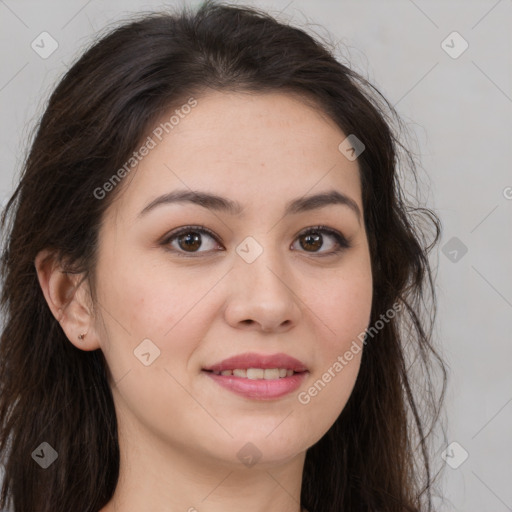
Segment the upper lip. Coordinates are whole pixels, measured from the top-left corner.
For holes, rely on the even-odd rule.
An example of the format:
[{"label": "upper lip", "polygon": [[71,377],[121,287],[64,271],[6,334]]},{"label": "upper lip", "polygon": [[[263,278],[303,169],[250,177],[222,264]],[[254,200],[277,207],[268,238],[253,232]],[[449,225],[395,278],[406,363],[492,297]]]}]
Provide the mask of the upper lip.
[{"label": "upper lip", "polygon": [[290,369],[296,372],[300,372],[307,371],[307,367],[300,361],[284,353],[280,353],[269,355],[265,355],[253,353],[243,353],[226,359],[213,365],[203,368],[203,370],[212,371],[218,371],[253,368],[270,369],[276,368],[285,369]]}]

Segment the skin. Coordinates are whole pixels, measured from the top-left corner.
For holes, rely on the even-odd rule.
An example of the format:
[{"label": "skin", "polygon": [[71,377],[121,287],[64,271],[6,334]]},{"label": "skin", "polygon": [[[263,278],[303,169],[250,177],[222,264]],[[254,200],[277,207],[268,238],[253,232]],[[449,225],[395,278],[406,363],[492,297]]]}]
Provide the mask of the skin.
[{"label": "skin", "polygon": [[[349,207],[337,204],[283,217],[284,205],[290,200],[334,189],[352,198],[363,212],[358,164],[337,150],[346,135],[317,108],[292,95],[277,92],[260,94],[210,92],[197,98],[198,104],[140,163],[137,169],[122,185],[122,192],[106,213],[100,232],[96,282],[99,305],[91,303],[87,281],[74,290],[80,276],[66,275],[42,252],[35,261],[40,283],[49,305],[72,344],[83,350],[103,350],[113,377],[112,387],[118,421],[121,456],[120,480],[113,498],[101,512],[125,511],[299,512],[301,482],[306,450],[322,437],[342,411],[356,382],[362,351],[357,354],[306,406],[296,397],[319,379],[369,325],[372,296],[370,256],[364,224]],[[201,368],[244,351],[265,354],[284,352],[304,362],[309,372],[300,389],[280,398],[266,401],[242,397],[216,384]],[[239,216],[187,203],[161,205],[140,218],[139,213],[156,197],[179,188],[206,191],[241,202],[243,210]],[[220,242],[201,233],[202,246],[191,256],[176,239],[165,246],[158,242],[174,229],[189,225],[205,226],[216,234]],[[323,256],[336,248],[336,239],[323,232],[320,247],[308,245],[301,232],[320,223],[342,233],[353,245],[338,254]],[[249,265],[235,250],[248,235],[261,245],[263,253]],[[147,367],[133,354],[143,339],[151,339],[161,354]],[[238,451],[250,441],[262,455],[256,464],[249,468],[237,458]],[[78,339],[80,333],[88,333],[83,342]]]}]

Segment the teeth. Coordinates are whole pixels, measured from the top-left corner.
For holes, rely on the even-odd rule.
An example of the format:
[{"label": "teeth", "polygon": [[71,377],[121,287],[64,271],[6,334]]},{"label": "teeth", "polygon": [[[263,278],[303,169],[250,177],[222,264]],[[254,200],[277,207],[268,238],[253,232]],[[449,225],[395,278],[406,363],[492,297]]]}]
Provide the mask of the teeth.
[{"label": "teeth", "polygon": [[265,372],[269,371],[268,370],[258,369],[254,368],[250,368],[246,370],[246,377],[251,380],[264,379],[265,375]]},{"label": "teeth", "polygon": [[291,369],[275,368],[270,369],[252,368],[247,369],[243,369],[223,370],[222,372],[216,371],[212,372],[218,375],[232,376],[254,380],[275,380],[281,378],[292,376],[295,372]]},{"label": "teeth", "polygon": [[[263,378],[266,380],[272,380],[279,379],[279,369],[275,368],[277,369],[265,369],[263,373]],[[248,373],[248,378],[250,378],[249,375]]]}]

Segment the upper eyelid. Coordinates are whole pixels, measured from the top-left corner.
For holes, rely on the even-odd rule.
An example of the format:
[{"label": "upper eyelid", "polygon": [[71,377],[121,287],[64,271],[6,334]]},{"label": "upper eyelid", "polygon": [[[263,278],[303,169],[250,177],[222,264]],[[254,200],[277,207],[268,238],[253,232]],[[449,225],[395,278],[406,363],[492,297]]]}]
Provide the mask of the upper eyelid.
[{"label": "upper eyelid", "polygon": [[[162,240],[167,240],[180,234],[188,231],[192,231],[196,230],[208,234],[217,240],[220,238],[217,234],[208,228],[198,225],[192,225],[188,226],[184,226],[171,231],[164,236]],[[304,233],[315,230],[327,232],[327,233],[332,235],[337,234],[341,235],[342,237],[346,237],[342,232],[336,229],[325,226],[311,226],[302,229],[294,235],[296,237]]]}]

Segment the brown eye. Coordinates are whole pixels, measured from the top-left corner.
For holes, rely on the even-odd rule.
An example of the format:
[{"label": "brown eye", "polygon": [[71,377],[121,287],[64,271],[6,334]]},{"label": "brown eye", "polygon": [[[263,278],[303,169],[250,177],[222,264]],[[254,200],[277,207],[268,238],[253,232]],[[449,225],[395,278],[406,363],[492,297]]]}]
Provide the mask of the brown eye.
[{"label": "brown eye", "polygon": [[[302,249],[310,253],[315,253],[321,256],[326,256],[336,254],[352,246],[345,237],[339,232],[323,226],[318,226],[309,229],[299,235],[298,240]],[[328,249],[320,252],[320,249],[325,248],[326,244]]]},{"label": "brown eye", "polygon": [[162,245],[167,246],[171,245],[171,250],[178,255],[182,255],[185,253],[192,255],[196,253],[198,254],[210,252],[220,245],[219,244],[215,235],[204,227],[187,226],[179,229],[170,234],[163,240]]},{"label": "brown eye", "polygon": [[200,234],[196,232],[188,232],[188,233],[181,235],[177,237],[177,241],[180,248],[186,251],[194,251],[200,248],[202,243]]},{"label": "brown eye", "polygon": [[300,241],[301,247],[308,251],[315,251],[321,248],[323,243],[323,240],[321,235],[315,232],[311,232],[301,236]]}]

